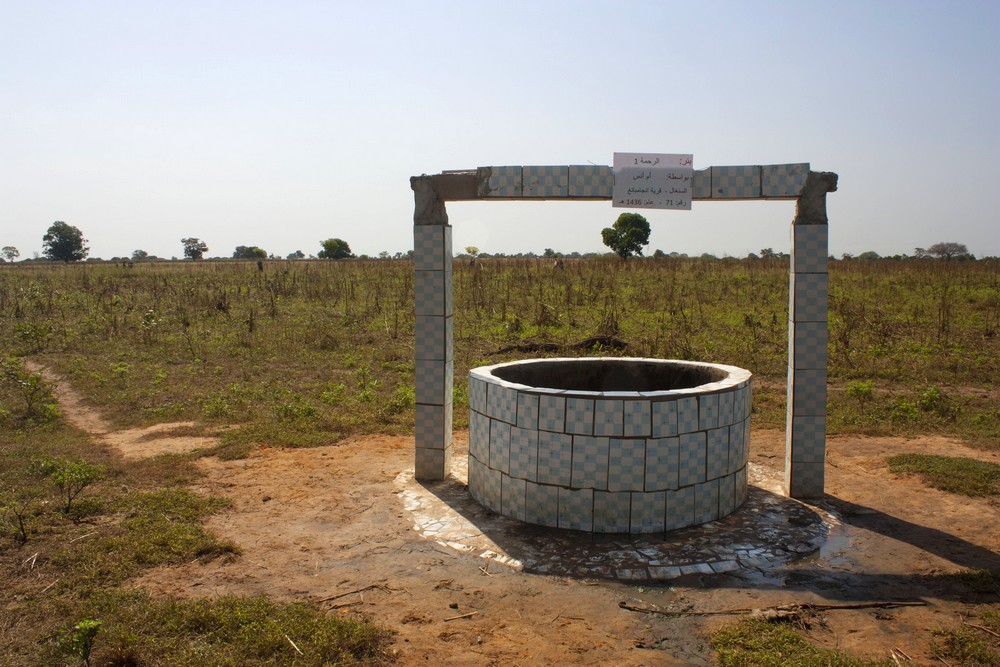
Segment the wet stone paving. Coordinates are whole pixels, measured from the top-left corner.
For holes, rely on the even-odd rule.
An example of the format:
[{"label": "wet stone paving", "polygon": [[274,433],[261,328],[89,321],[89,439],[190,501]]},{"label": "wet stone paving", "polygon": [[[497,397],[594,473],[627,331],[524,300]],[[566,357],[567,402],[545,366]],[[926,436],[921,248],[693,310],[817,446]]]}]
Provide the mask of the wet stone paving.
[{"label": "wet stone paving", "polygon": [[748,499],[737,511],[717,521],[665,533],[638,535],[589,533],[531,525],[502,517],[479,505],[467,491],[466,459],[456,457],[448,480],[424,484],[414,480],[412,469],[402,472],[395,480],[397,492],[418,533],[448,548],[478,556],[520,571],[563,576],[638,581],[663,581],[690,574],[714,574],[777,566],[819,551],[833,527],[839,523],[834,515],[780,495],[780,484],[774,472],[750,463]]}]

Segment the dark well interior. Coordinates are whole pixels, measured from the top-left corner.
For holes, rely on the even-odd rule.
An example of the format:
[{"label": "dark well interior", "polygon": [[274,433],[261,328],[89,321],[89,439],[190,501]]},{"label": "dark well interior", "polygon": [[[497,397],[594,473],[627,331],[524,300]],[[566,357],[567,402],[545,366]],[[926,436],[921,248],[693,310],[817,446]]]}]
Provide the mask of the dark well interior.
[{"label": "dark well interior", "polygon": [[653,362],[610,359],[596,360],[582,360],[540,361],[493,368],[492,375],[506,381],[541,388],[584,391],[664,391],[691,388],[725,379],[729,375],[726,371],[712,367],[690,366],[674,362]]}]

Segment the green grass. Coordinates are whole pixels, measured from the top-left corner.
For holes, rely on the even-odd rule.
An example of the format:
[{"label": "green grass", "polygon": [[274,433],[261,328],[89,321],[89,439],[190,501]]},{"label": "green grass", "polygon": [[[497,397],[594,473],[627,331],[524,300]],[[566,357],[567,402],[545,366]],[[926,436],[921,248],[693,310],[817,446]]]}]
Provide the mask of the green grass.
[{"label": "green grass", "polygon": [[907,453],[886,458],[892,473],[911,473],[919,475],[928,486],[953,493],[974,497],[1000,494],[1000,465],[995,463],[965,458]]},{"label": "green grass", "polygon": [[[335,665],[369,665],[387,662],[385,650],[387,633],[367,623],[325,616],[305,603],[280,604],[259,596],[241,597],[227,596],[212,600],[154,600],[142,591],[109,591],[95,597],[76,612],[102,622],[91,657],[94,664],[178,667],[225,667],[294,665],[300,667]],[[39,664],[55,664],[68,653],[59,641],[52,641],[40,655]],[[76,622],[72,620],[56,632],[57,637],[65,636]]]},{"label": "green grass", "polygon": [[895,664],[891,660],[855,658],[834,650],[818,648],[812,645],[786,623],[751,618],[723,628],[712,635],[711,643],[718,655],[718,662],[723,667],[881,667]]},{"label": "green grass", "polygon": [[[183,419],[243,428],[228,439],[249,445],[277,440],[286,445],[310,446],[361,433],[409,434],[413,423],[413,264],[407,260],[268,262],[261,273],[253,262],[145,263],[131,270],[109,265],[5,265],[0,268],[0,355],[32,355],[64,373],[121,427]],[[498,349],[531,341],[568,345],[595,335],[616,335],[630,344],[623,354],[727,363],[749,368],[757,378],[754,425],[783,428],[787,355],[787,261],[670,259],[622,261],[614,259],[567,261],[563,271],[553,271],[546,261],[510,259],[454,264],[455,385],[460,386],[470,367],[527,356],[516,352],[497,354]],[[1000,363],[1000,263],[987,261],[951,262],[834,262],[830,266],[830,389],[828,426],[831,433],[938,433],[957,436],[984,447],[1000,447],[1000,414],[994,382]],[[850,389],[857,382],[871,382],[867,396]],[[465,426],[465,411],[456,410],[456,426]]]},{"label": "green grass", "polygon": [[961,665],[969,667],[991,667],[1000,666],[1000,612],[993,610],[985,610],[979,619],[966,621],[962,626],[950,629],[941,629],[934,631],[935,638],[931,645],[933,656],[948,664]]},{"label": "green grass", "polygon": [[[316,608],[305,604],[281,604],[254,597],[183,601],[153,599],[141,592],[122,592],[128,581],[150,568],[221,557],[238,558],[239,546],[213,537],[201,524],[208,515],[228,505],[223,499],[197,495],[186,487],[198,476],[190,455],[167,455],[140,461],[126,461],[63,423],[57,411],[36,409],[54,400],[47,382],[35,383],[37,401],[25,402],[20,383],[0,381],[0,405],[9,406],[0,428],[0,578],[4,583],[4,603],[0,611],[0,664],[21,665],[81,664],[88,651],[92,665],[291,665],[372,664],[382,660],[389,634],[369,623],[328,618]],[[86,480],[66,511],[67,479]],[[97,628],[92,644],[78,629]],[[24,379],[26,371],[21,370],[10,377]],[[291,647],[290,638],[304,654]]]}]

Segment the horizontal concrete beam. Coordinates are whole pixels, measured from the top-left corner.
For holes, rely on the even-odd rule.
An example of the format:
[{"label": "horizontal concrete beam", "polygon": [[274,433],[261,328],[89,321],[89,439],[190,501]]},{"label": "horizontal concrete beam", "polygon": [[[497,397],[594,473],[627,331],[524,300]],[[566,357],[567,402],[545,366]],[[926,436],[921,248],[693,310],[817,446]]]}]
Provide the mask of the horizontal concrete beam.
[{"label": "horizontal concrete beam", "polygon": [[[487,200],[608,200],[612,198],[614,175],[611,167],[603,165],[557,165],[553,166],[492,166],[473,169],[449,171],[430,176],[414,177],[429,181],[438,199],[442,201]],[[808,162],[775,165],[716,166],[694,171],[692,181],[693,200],[797,199],[804,188],[811,172]]]}]

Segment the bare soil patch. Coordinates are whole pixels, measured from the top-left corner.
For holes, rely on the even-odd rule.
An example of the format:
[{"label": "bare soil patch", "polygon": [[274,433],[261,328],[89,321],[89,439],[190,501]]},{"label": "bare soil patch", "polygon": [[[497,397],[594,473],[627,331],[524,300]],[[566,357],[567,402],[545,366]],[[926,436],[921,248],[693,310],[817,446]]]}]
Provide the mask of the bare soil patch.
[{"label": "bare soil patch", "polygon": [[[201,597],[229,594],[265,594],[281,600],[311,600],[336,614],[364,614],[395,631],[400,664],[546,664],[689,665],[712,664],[707,635],[736,616],[671,618],[619,608],[619,603],[658,609],[709,611],[800,603],[860,602],[882,600],[923,601],[927,606],[826,612],[813,617],[806,633],[819,645],[886,657],[894,646],[922,665],[932,662],[927,649],[931,628],[955,626],[982,604],[996,604],[996,597],[978,597],[957,585],[927,576],[972,568],[1000,569],[1000,507],[996,499],[969,499],[930,489],[913,477],[891,475],[883,459],[895,453],[917,452],[1000,461],[1000,454],[971,449],[946,438],[832,438],[828,441],[827,496],[813,505],[840,520],[820,551],[783,565],[711,575],[693,574],[655,585],[524,573],[422,537],[401,501],[395,479],[412,464],[412,438],[365,435],[332,446],[307,449],[259,448],[246,460],[201,459],[200,492],[228,497],[233,506],[208,520],[208,528],[244,549],[240,558],[154,570],[133,583],[160,595]],[[207,445],[204,438],[170,437],[182,424],[115,432],[62,384],[58,393],[68,419],[129,458]],[[767,472],[756,484],[779,488],[784,458],[784,435],[778,431],[753,431],[750,460]],[[456,456],[465,456],[466,434],[456,433]]]}]

